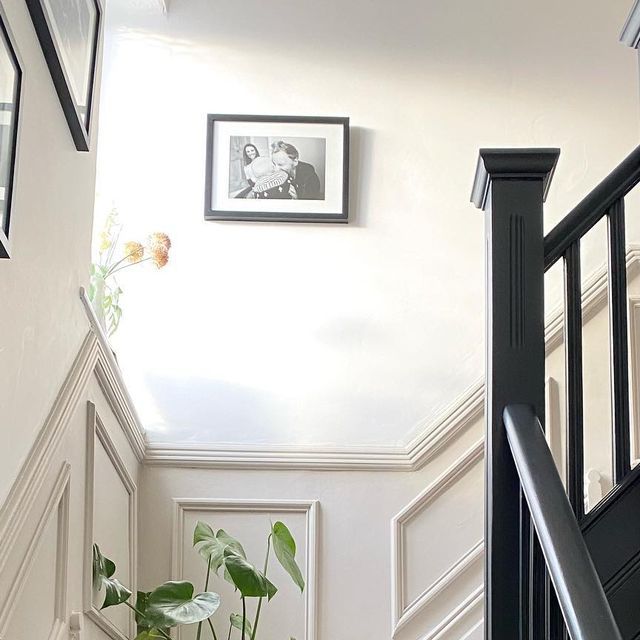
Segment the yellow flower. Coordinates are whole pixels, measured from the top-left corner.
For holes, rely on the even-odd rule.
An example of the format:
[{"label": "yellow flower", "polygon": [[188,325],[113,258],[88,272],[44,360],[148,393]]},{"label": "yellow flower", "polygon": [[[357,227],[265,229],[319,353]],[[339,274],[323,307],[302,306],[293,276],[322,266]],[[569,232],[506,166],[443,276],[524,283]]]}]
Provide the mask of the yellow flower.
[{"label": "yellow flower", "polygon": [[169,253],[167,247],[163,244],[156,243],[151,246],[149,250],[151,254],[151,258],[154,263],[157,267],[159,269],[163,267],[167,264],[169,257]]},{"label": "yellow flower", "polygon": [[171,241],[169,237],[166,233],[160,232],[157,232],[150,234],[148,243],[152,246],[156,244],[163,245],[168,251],[171,247]]},{"label": "yellow flower", "polygon": [[141,261],[144,255],[144,248],[142,244],[138,242],[134,241],[129,241],[124,244],[124,252],[126,258],[129,263],[134,264]]},{"label": "yellow flower", "polygon": [[109,233],[105,231],[101,231],[99,235],[100,243],[99,248],[99,252],[101,253],[107,250],[111,245],[112,241]]}]

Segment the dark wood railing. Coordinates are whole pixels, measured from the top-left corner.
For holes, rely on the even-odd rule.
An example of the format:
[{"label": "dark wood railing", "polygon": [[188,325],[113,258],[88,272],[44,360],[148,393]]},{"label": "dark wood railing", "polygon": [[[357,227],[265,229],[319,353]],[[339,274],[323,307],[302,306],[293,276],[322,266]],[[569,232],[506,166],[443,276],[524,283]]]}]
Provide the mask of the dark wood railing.
[{"label": "dark wood railing", "polygon": [[[504,419],[505,407],[515,404],[526,405],[544,426],[544,273],[560,259],[564,261],[567,449],[567,495],[561,496],[571,506],[575,528],[584,517],[584,460],[582,333],[582,301],[580,259],[580,241],[604,216],[608,219],[610,344],[612,384],[613,478],[617,486],[630,474],[630,450],[627,303],[624,196],[640,181],[640,150],[639,146],[544,238],[542,227],[543,204],[559,154],[558,149],[511,149],[481,150],[471,200],[486,213],[487,256],[487,371],[486,416],[485,635],[490,640],[533,640],[566,637],[555,595],[560,592],[562,612],[574,640],[621,637],[614,635],[597,636],[586,634],[584,620],[576,622],[567,603],[583,597],[609,605],[586,584],[567,584],[567,567],[579,576],[578,556],[562,558],[563,571],[555,571],[553,591],[539,543],[543,538],[540,528],[558,525],[539,519],[532,524],[527,499],[509,445]],[[528,492],[541,490],[535,483]]]}]

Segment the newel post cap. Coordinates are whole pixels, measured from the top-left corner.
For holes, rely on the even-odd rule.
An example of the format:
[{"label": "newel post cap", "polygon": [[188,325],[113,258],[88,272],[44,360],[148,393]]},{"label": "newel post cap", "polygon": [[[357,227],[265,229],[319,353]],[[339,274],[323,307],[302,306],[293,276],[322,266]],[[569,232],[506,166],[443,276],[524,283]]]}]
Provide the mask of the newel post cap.
[{"label": "newel post cap", "polygon": [[493,179],[541,179],[543,183],[543,200],[545,200],[558,159],[561,150],[554,148],[516,148],[514,149],[480,149],[471,196],[471,202],[478,208],[484,210],[490,185]]}]

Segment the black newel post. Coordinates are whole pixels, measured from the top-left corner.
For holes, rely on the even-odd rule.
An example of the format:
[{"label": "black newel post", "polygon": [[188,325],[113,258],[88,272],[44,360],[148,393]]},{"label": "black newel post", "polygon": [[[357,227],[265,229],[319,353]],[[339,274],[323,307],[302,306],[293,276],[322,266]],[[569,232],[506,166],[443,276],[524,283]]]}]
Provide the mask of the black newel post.
[{"label": "black newel post", "polygon": [[543,203],[559,153],[557,149],[483,149],[480,153],[472,194],[472,202],[486,213],[486,426],[485,463],[485,637],[489,640],[515,640],[528,638],[530,625],[538,626],[529,618],[531,547],[529,519],[506,436],[502,415],[506,404],[522,403],[531,405],[544,425],[544,307],[543,284],[544,266]]}]

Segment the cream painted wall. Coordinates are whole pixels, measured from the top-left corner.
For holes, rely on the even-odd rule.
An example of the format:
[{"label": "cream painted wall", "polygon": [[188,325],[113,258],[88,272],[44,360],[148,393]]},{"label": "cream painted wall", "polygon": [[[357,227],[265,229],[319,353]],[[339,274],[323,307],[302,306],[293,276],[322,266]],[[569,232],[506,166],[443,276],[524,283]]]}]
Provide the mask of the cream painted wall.
[{"label": "cream painted wall", "polygon": [[87,281],[95,184],[96,140],[95,119],[93,134],[93,151],[87,154],[76,151],[46,64],[25,4],[19,0],[2,0],[24,67],[23,102],[11,229],[12,259],[0,261],[0,299],[3,310],[0,317],[0,503],[4,499],[39,430],[43,425],[86,332],[86,320],[78,300],[78,287]]},{"label": "cream painted wall", "polygon": [[[185,569],[181,575],[172,574],[172,558],[175,543],[174,532],[175,500],[191,499],[237,501],[318,500],[317,586],[317,635],[299,634],[297,640],[348,638],[386,639],[391,638],[392,574],[397,572],[406,591],[406,604],[430,586],[482,537],[482,465],[475,465],[417,512],[405,527],[404,546],[400,562],[391,561],[391,519],[467,452],[482,435],[481,421],[471,425],[450,447],[420,471],[411,473],[230,470],[209,470],[144,466],[140,498],[140,578],[143,588],[149,588],[169,578],[185,577],[200,586],[204,579],[203,565],[190,547],[194,518],[186,519],[182,531]],[[417,614],[396,636],[401,640],[415,640],[429,634],[460,603],[482,585],[482,560],[481,555]],[[287,589],[289,578],[272,568],[272,579],[285,592],[263,611],[266,638],[286,638],[300,627],[300,615],[304,610],[304,600]],[[249,522],[242,513],[231,519],[230,514],[199,513],[211,526],[223,527],[246,544],[252,561],[262,566],[265,524],[268,531],[268,520],[263,514]],[[458,640],[482,619],[481,602],[459,618],[442,640]],[[272,516],[290,523],[293,530],[299,531],[299,517],[280,514],[275,508]],[[226,635],[228,619],[215,615],[218,637]],[[237,600],[222,587],[226,599]],[[302,552],[298,560],[303,567],[306,559]]]},{"label": "cream painted wall", "polygon": [[[153,441],[351,446],[403,444],[429,425],[437,414],[483,374],[483,218],[468,201],[479,146],[560,146],[563,152],[545,213],[549,228],[621,160],[638,140],[638,85],[636,53],[617,42],[630,1],[542,0],[533,4],[518,0],[383,3],[364,0],[314,2],[173,1],[166,16],[150,5],[114,0],[109,7],[97,194],[103,210],[116,203],[127,226],[126,237],[138,237],[158,228],[169,233],[174,241],[169,267],[154,275],[139,269],[122,272],[124,317],[113,343],[150,437]],[[349,115],[352,123],[351,223],[347,226],[203,222],[205,114],[209,113]],[[586,242],[586,274],[600,263]]]},{"label": "cream painted wall", "polygon": [[[46,640],[124,640],[136,635],[132,618],[124,608],[106,609],[103,616],[92,608],[91,578],[92,568],[90,547],[92,540],[99,543],[104,554],[116,561],[121,581],[135,590],[137,583],[137,496],[141,464],[127,436],[124,422],[117,412],[113,397],[105,395],[104,382],[97,374],[103,360],[94,358],[95,351],[83,349],[80,358],[84,363],[70,371],[74,389],[58,396],[65,409],[49,427],[42,430],[40,443],[29,457],[18,482],[20,496],[11,498],[0,511],[0,637],[7,640],[30,640],[37,637]],[[74,635],[74,619],[80,621],[81,635]]]}]

